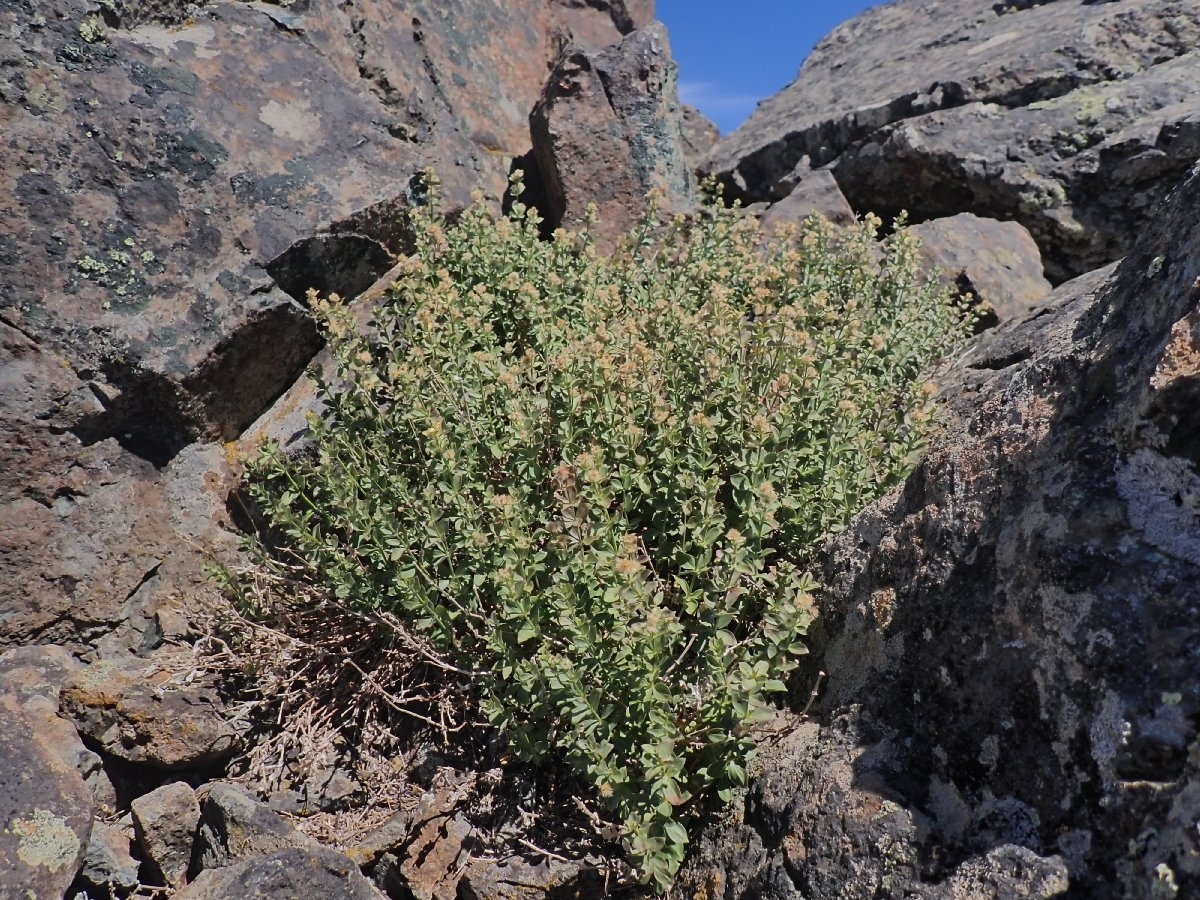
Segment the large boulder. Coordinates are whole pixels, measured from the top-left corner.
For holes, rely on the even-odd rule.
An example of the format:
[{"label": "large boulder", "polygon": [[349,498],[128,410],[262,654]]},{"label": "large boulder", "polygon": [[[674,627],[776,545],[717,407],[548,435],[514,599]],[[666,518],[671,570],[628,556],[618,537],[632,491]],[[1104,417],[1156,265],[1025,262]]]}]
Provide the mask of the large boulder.
[{"label": "large boulder", "polygon": [[1200,153],[1200,8],[1168,0],[1134,0],[1118,3],[996,3],[991,0],[900,0],[873,8],[835,30],[816,47],[793,84],[761,104],[748,121],[714,149],[706,166],[748,201],[777,200],[810,168],[829,167],[856,212],[877,212],[887,220],[904,209],[917,221],[965,212],[1024,224],[1041,247],[1050,281],[1058,283],[1123,256],[1150,222],[1155,207]]},{"label": "large boulder", "polygon": [[[1016,222],[1002,222],[981,218],[970,213],[961,213],[955,216],[929,221],[912,227],[911,231],[920,238],[922,256],[928,267],[939,271],[944,284],[961,295],[971,294],[979,308],[981,326],[990,327],[999,322],[1021,317],[1047,297],[1052,285],[1044,278],[1042,260],[1037,246],[1027,230]],[[790,197],[777,206],[792,201]]]},{"label": "large boulder", "polygon": [[[435,2],[349,6],[328,0],[275,4],[222,1],[194,4],[4,0],[0,4],[0,119],[5,162],[0,181],[0,495],[9,508],[0,530],[0,648],[36,641],[115,656],[151,649],[165,637],[164,615],[185,620],[212,599],[205,564],[233,547],[223,509],[233,476],[225,443],[233,440],[293,382],[321,346],[303,301],[308,288],[357,296],[410,247],[405,211],[426,198],[422,170],[436,170],[449,208],[464,204],[475,186],[499,203],[511,158],[529,149],[528,116],[558,50],[556,10],[544,0]],[[589,15],[639,24],[653,14],[652,3],[614,3]]]},{"label": "large boulder", "polygon": [[596,205],[599,216],[592,232],[599,247],[609,250],[640,216],[647,192],[658,190],[668,208],[684,208],[692,202],[693,182],[684,151],[683,125],[677,93],[677,67],[672,59],[665,27],[656,23],[627,35],[621,42],[597,53],[573,45],[564,51],[529,118],[533,152],[543,183],[549,227],[582,225],[590,203]]},{"label": "large boulder", "polygon": [[986,335],[942,374],[944,430],[906,484],[863,512],[826,549],[814,664],[828,674],[815,721],[766,754],[744,805],[703,836],[683,891],[720,882],[724,898],[920,896],[1060,896],[1064,891],[1098,900],[1200,895],[1200,665],[1200,324],[1200,168],[1194,170],[1121,266],[1061,286],[1037,312]]},{"label": "large boulder", "polygon": [[153,3],[97,4],[11,0],[0,5],[0,102],[7,162],[0,174],[0,266],[0,316],[61,357],[95,392],[99,406],[82,438],[88,444],[110,437],[160,466],[197,438],[231,440],[287,386],[320,345],[301,303],[308,287],[352,296],[374,281],[408,245],[402,213],[421,192],[418,174],[428,166],[439,172],[450,203],[464,202],[474,186],[498,200],[505,187],[508,158],[528,148],[527,118],[553,58],[554,16],[542,0],[405,3],[403,16],[389,4],[352,7],[326,0],[274,5],[217,0],[193,10]]}]

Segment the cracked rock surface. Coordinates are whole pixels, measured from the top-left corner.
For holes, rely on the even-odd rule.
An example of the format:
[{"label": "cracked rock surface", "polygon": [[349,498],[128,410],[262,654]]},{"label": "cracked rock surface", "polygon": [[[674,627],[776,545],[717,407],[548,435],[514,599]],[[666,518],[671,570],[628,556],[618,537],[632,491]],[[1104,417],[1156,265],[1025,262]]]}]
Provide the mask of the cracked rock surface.
[{"label": "cracked rock surface", "polygon": [[904,209],[914,221],[969,213],[1023,224],[1039,244],[1050,280],[1057,284],[1123,256],[1151,220],[1154,208],[1200,155],[1200,56],[1200,7],[1176,0],[1124,0],[1118,3],[1083,3],[1061,0],[1038,3],[997,3],[990,0],[901,0],[874,8],[836,29],[817,46],[792,85],[762,103],[748,121],[713,150],[705,167],[750,201],[782,199],[810,168],[828,167],[857,213],[876,212],[888,220]]}]

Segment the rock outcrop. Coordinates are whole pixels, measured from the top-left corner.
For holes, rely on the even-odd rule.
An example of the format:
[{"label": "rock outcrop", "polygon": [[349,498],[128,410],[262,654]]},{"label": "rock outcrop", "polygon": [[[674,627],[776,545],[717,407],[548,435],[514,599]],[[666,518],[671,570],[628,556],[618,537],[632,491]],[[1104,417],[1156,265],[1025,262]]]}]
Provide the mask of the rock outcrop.
[{"label": "rock outcrop", "polygon": [[815,722],[800,726],[766,756],[743,805],[704,837],[681,894],[708,884],[719,897],[1032,897],[1147,898],[1200,893],[1200,672],[1194,653],[1200,642],[1200,402],[1200,167],[1185,182],[1121,266],[1063,285],[1038,312],[986,335],[941,375],[947,429],[903,487],[866,510],[825,551],[817,664],[828,675]]},{"label": "rock outcrop", "polygon": [[657,24],[633,32],[618,44],[596,53],[569,46],[559,61],[529,119],[534,153],[543,184],[549,228],[578,227],[586,220],[588,204],[596,205],[599,218],[592,230],[599,246],[610,249],[638,218],[649,190],[658,190],[668,208],[686,208],[693,199],[693,181],[684,151],[683,123],[676,92],[677,69],[671,55],[665,27]]},{"label": "rock outcrop", "polygon": [[1117,3],[996,3],[991,0],[900,0],[873,8],[835,30],[817,46],[790,87],[762,103],[746,124],[716,146],[706,166],[749,201],[778,201],[809,168],[829,168],[857,213],[874,212],[888,219],[904,209],[917,221],[966,213],[1024,224],[1040,246],[1049,279],[1056,284],[1121,257],[1151,222],[1156,205],[1200,155],[1200,55],[1200,8],[1171,0],[1139,0]]},{"label": "rock outcrop", "polygon": [[217,593],[205,566],[236,554],[237,456],[268,435],[299,452],[316,394],[304,367],[323,353],[305,304],[307,288],[354,297],[364,319],[411,243],[405,211],[426,201],[425,168],[437,171],[451,213],[477,188],[499,208],[516,160],[539,161],[550,224],[577,224],[589,200],[599,204],[602,246],[638,216],[649,187],[686,207],[698,157],[773,226],[817,211],[841,225],[861,213],[910,211],[947,276],[1007,319],[940,374],[946,430],[905,486],[860,515],[823,554],[822,622],[801,694],[826,672],[816,709],[765,745],[746,797],[700,837],[677,894],[732,898],[1152,898],[1200,894],[1200,666],[1200,219],[1200,173],[1193,174],[1168,208],[1155,206],[1200,152],[1200,8],[1174,0],[1105,3],[897,0],[848,23],[820,45],[796,82],[726,140],[677,102],[667,39],[649,0],[419,0],[406,4],[0,0],[0,501],[0,893],[99,898],[158,886],[183,898],[450,896],[484,900],[601,895],[612,884],[594,863],[540,852],[494,860],[472,803],[475,777],[430,763],[388,821],[354,836],[343,856],[289,824],[318,810],[336,810],[368,788],[336,766],[294,771],[285,747],[268,799],[230,782],[229,756],[256,736],[195,670],[199,622]]},{"label": "rock outcrop", "polygon": [[[4,52],[6,165],[0,176],[0,207],[9,213],[0,229],[0,316],[64,360],[94,389],[99,407],[78,430],[88,444],[111,436],[159,466],[197,438],[230,440],[288,385],[317,350],[317,336],[298,302],[309,287],[353,296],[374,281],[406,246],[401,213],[419,189],[414,178],[427,166],[438,171],[451,202],[463,201],[476,185],[497,198],[504,189],[508,158],[528,148],[527,115],[545,78],[556,23],[542,0],[507,3],[410,3],[399,17],[389,6],[346,6],[319,0],[288,6],[217,1],[164,26],[153,3],[102,7],[12,1],[0,5]],[[246,77],[246,60],[254,60],[255,78]]]}]

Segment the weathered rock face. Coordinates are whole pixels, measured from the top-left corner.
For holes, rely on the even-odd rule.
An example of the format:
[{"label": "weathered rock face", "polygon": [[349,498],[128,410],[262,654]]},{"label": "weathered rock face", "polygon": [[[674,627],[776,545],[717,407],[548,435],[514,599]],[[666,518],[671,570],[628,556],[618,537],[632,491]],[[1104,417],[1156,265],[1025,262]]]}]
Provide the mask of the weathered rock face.
[{"label": "weathered rock face", "polygon": [[623,36],[654,21],[654,0],[550,0],[565,38],[584,47],[599,49],[620,41]]},{"label": "weathered rock face", "polygon": [[72,889],[84,889],[87,896],[129,896],[139,885],[139,862],[131,854],[133,840],[132,827],[124,823],[95,822],[82,867]]},{"label": "weathered rock face", "polygon": [[[554,24],[547,4],[534,0],[511,3],[408,3],[402,16],[389,5],[353,7],[317,0],[285,7],[215,2],[168,30],[138,4],[89,14],[78,4],[5,1],[0,7],[4,62],[3,116],[6,165],[0,179],[0,262],[7,273],[0,291],[3,320],[64,357],[84,381],[99,385],[101,413],[94,415],[87,441],[116,436],[159,465],[197,437],[231,439],[283,390],[317,349],[317,339],[297,298],[309,287],[353,296],[389,266],[406,241],[399,215],[412,199],[412,178],[428,165],[438,170],[452,203],[478,185],[497,198],[504,188],[507,160],[528,147],[527,115],[545,78]],[[247,60],[254,60],[255,78],[245,78]]]},{"label": "weathered rock face", "polygon": [[706,166],[750,200],[778,200],[788,192],[797,172],[828,166],[857,213],[877,212],[886,219],[905,209],[917,221],[965,212],[1024,224],[1041,247],[1049,277],[1055,284],[1121,257],[1149,223],[1155,206],[1200,153],[1200,55],[1200,8],[1171,0],[1135,0],[1119,3],[994,3],[989,0],[902,0],[874,8],[836,30],[816,48],[791,86],[763,103],[744,126],[716,146]]},{"label": "weathered rock face", "polygon": [[115,660],[101,660],[72,675],[63,686],[60,699],[63,711],[74,721],[78,729],[106,754],[129,762],[161,769],[202,768],[228,759],[238,748],[236,736],[225,720],[214,692],[201,686],[171,684],[169,675],[144,659],[130,658]]},{"label": "weathered rock face", "polygon": [[[1200,402],[1200,174],[1197,168],[1119,269],[1065,284],[1032,316],[987,334],[942,378],[948,427],[905,486],[861,514],[827,549],[817,664],[829,675],[817,723],[806,725],[768,756],[742,810],[705,836],[682,893],[707,881],[720,897],[778,897],[963,896],[1060,896],[1107,898],[1185,897],[1200,892],[1200,670],[1195,657],[1200,641]],[[1020,875],[1029,886],[1005,894]]]},{"label": "weathered rock face", "polygon": [[345,856],[327,848],[315,847],[307,849],[285,849],[263,856],[258,856],[235,865],[203,872],[193,884],[174,895],[181,900],[290,900],[297,897],[319,897],[331,900],[384,900],[384,898]]},{"label": "weathered rock face", "polygon": [[668,208],[688,206],[692,198],[692,178],[683,149],[683,129],[676,88],[677,70],[671,56],[665,28],[657,24],[638,30],[600,53],[591,53],[578,47],[568,48],[556,66],[529,120],[534,153],[544,185],[549,226],[578,227],[584,220],[589,202],[597,206],[599,217],[593,233],[600,248],[611,248],[639,216],[648,190],[659,189]]},{"label": "weathered rock face", "polygon": [[41,346],[20,331],[0,322],[0,495],[6,499],[6,514],[0,522],[0,592],[8,599],[0,608],[0,649],[34,641],[128,652],[153,646],[162,636],[155,617],[176,602],[198,607],[214,589],[205,575],[203,547],[215,551],[230,544],[233,537],[222,529],[224,500],[231,478],[223,449],[214,445],[190,447],[162,471],[112,438],[93,441],[92,423],[104,417],[103,388],[76,376],[67,357]]},{"label": "weathered rock face", "polygon": [[[912,231],[921,239],[921,252],[927,263],[940,271],[948,285],[963,295],[972,294],[981,311],[980,328],[1022,316],[1051,292],[1051,285],[1043,276],[1042,260],[1036,244],[1026,229],[1016,222],[1000,222],[964,213],[944,219],[939,219],[913,226]],[[790,198],[775,206],[786,205]]]},{"label": "weathered rock face", "polygon": [[34,724],[25,716],[15,695],[0,693],[0,884],[39,897],[62,897],[84,860],[92,829],[94,808],[90,794],[76,768],[64,762],[54,747],[52,734],[34,732]]}]

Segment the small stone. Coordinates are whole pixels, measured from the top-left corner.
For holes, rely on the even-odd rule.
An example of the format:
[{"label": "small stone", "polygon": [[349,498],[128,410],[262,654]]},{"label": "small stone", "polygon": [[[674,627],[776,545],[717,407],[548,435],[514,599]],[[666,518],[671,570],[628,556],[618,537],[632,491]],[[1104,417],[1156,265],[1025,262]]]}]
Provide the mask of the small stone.
[{"label": "small stone", "polygon": [[243,788],[229,783],[213,783],[203,787],[198,793],[200,804],[200,826],[198,831],[196,857],[200,871],[232,865],[250,858],[289,848],[309,849],[316,846],[314,841],[294,828]]},{"label": "small stone", "polygon": [[102,897],[115,895],[124,896],[135,889],[139,883],[139,862],[131,855],[132,835],[132,824],[97,822],[93,828],[82,869],[76,882],[76,887],[86,888],[91,896]]},{"label": "small stone", "polygon": [[225,867],[206,870],[190,885],[174,895],[174,900],[295,900],[299,898],[320,898],[324,900],[386,900],[360,872],[356,865],[341,853],[317,845],[307,848],[292,848],[279,850]]},{"label": "small stone", "polygon": [[200,817],[200,806],[195,793],[190,786],[182,782],[172,782],[134,800],[130,806],[137,839],[152,870],[166,886],[177,889],[185,885]]}]

